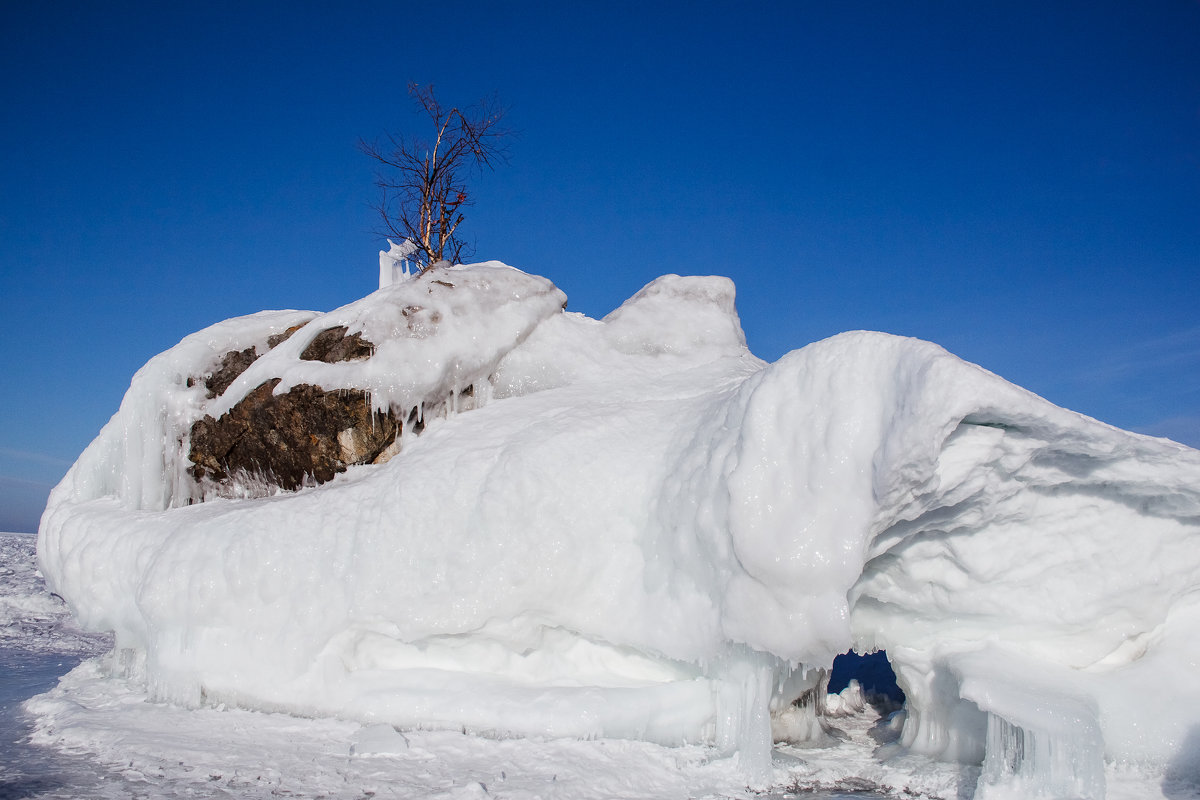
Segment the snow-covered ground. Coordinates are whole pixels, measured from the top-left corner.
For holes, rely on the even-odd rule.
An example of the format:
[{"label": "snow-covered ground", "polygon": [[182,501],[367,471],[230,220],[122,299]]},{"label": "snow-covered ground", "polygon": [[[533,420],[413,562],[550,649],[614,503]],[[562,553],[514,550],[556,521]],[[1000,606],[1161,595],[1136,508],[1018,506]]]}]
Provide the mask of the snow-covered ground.
[{"label": "snow-covered ground", "polygon": [[[333,312],[265,312],[220,323],[190,336],[140,369],[117,413],[50,496],[37,550],[47,581],[88,629],[115,632],[113,657],[77,668],[56,691],[31,702],[40,741],[89,752],[140,777],[185,774],[238,792],[305,791],[417,795],[496,792],[517,796],[734,796],[746,791],[840,785],[951,799],[1193,797],[1200,775],[1200,451],[1115,429],[1050,403],[927,342],[870,332],[846,332],[766,364],[747,350],[728,279],[662,276],[601,321],[564,311],[565,297],[547,280],[495,262],[442,269],[397,282]],[[373,409],[420,422],[387,447],[388,460],[353,467],[320,486],[279,493],[265,474],[234,491],[211,491],[189,470],[194,425],[299,386],[367,392]],[[886,649],[908,702],[883,728],[869,716],[823,718],[823,681],[837,653]],[[327,364],[304,354],[325,336],[370,340],[372,354]],[[236,352],[257,356],[222,392],[206,393],[205,377]]]}]

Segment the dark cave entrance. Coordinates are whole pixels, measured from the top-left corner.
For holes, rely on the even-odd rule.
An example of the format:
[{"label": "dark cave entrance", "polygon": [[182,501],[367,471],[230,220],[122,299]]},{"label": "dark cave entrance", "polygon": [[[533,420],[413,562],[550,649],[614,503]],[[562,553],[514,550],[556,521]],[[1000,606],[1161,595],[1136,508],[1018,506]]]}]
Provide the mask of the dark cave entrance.
[{"label": "dark cave entrance", "polygon": [[837,694],[847,687],[851,680],[858,680],[865,696],[882,695],[898,705],[902,705],[906,699],[904,693],[897,684],[896,676],[884,651],[880,651],[863,655],[851,651],[836,657],[833,663],[828,686],[828,694]]}]

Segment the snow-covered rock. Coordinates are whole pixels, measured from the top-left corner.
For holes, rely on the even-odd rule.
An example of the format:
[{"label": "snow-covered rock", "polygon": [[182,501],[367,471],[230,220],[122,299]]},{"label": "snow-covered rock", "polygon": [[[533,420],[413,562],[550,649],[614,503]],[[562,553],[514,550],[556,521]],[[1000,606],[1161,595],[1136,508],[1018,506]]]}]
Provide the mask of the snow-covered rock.
[{"label": "snow-covered rock", "polygon": [[[430,277],[396,283],[330,314],[270,312],[213,326],[157,357],[137,374],[121,409],[52,494],[40,531],[39,557],[48,581],[89,628],[115,630],[124,663],[161,699],[339,716],[375,723],[549,736],[638,738],[670,744],[700,741],[734,753],[751,783],[770,779],[771,713],[797,731],[822,727],[789,708],[820,683],[835,654],[886,648],[908,699],[902,743],[916,752],[984,762],[981,789],[1104,796],[1104,760],[1157,764],[1180,775],[1196,763],[1200,696],[1191,675],[1200,659],[1200,453],[1170,442],[1130,434],[1058,407],[926,342],[875,333],[847,332],[765,364],[747,351],[727,279],[665,276],[601,321],[561,311],[563,297],[547,281],[492,263],[444,270],[448,290]],[[277,377],[276,394],[301,384],[368,391],[376,408],[407,410],[471,387],[483,406],[439,419],[386,463],[353,468],[322,486],[276,496],[187,505],[186,438],[196,419],[225,413],[250,391]],[[214,401],[185,379],[213,368],[221,358],[308,320],[309,324],[253,362]],[[329,364],[297,358],[313,337],[337,325],[377,346],[370,359]],[[403,309],[421,304],[425,335],[411,334]]]}]

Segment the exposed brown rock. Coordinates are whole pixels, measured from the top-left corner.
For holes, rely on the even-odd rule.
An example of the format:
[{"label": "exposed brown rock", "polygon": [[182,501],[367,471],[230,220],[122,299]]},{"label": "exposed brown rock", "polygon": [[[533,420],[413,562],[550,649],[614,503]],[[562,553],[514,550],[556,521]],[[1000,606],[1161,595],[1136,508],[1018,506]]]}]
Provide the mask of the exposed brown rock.
[{"label": "exposed brown rock", "polygon": [[271,394],[279,381],[275,379],[257,387],[218,420],[206,415],[192,426],[189,458],[193,462],[192,473],[197,480],[223,483],[240,474],[263,477],[267,483],[292,491],[308,483],[324,483],[352,464],[372,463],[395,441],[401,427],[393,415],[372,411],[366,393],[356,389],[327,392],[316,386],[302,384],[279,396]]},{"label": "exposed brown rock", "polygon": [[218,368],[204,381],[210,399],[222,394],[258,357],[255,346],[252,346],[241,351],[230,351],[224,355]]},{"label": "exposed brown rock", "polygon": [[294,333],[306,325],[306,322],[288,328],[284,332],[269,336],[267,342],[269,349],[273,349],[284,341],[291,337]]},{"label": "exposed brown rock", "polygon": [[[225,353],[217,369],[210,375],[203,379],[210,399],[219,396],[259,357],[256,348],[252,346],[241,351],[230,351]],[[268,348],[272,349],[287,339],[307,323],[290,327],[281,333],[270,336],[267,341]],[[187,381],[187,387],[193,386],[202,379],[189,377]]]},{"label": "exposed brown rock", "polygon": [[346,361],[367,359],[374,353],[375,345],[363,339],[361,331],[347,337],[347,326],[338,326],[321,332],[314,338],[299,357],[304,360],[332,363]]}]

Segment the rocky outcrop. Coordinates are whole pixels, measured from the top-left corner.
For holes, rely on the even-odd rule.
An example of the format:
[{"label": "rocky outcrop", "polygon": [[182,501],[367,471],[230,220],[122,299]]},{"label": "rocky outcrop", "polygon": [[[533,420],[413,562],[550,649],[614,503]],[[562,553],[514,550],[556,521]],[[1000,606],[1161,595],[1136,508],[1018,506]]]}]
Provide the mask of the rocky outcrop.
[{"label": "rocky outcrop", "polygon": [[[279,378],[261,384],[218,418],[206,414],[191,426],[189,456],[192,475],[206,493],[227,494],[231,483],[250,481],[289,490],[329,481],[348,466],[385,460],[394,453],[403,424],[392,414],[372,410],[366,391],[354,389],[325,391],[320,387],[303,383],[280,395],[274,394]],[[322,330],[299,355],[302,360],[335,363],[368,359],[375,351],[374,344],[364,339],[361,332],[349,335],[346,325]],[[223,394],[259,357],[254,346],[225,353],[217,367],[203,379],[209,400]],[[268,338],[268,349],[273,349],[302,327],[298,325]],[[193,377],[187,384],[199,382]]]},{"label": "rocky outcrop", "polygon": [[303,383],[280,395],[272,394],[279,381],[274,379],[257,387],[218,419],[206,415],[192,425],[190,443],[191,474],[203,485],[222,485],[251,476],[286,490],[294,490],[307,484],[327,482],[350,465],[372,463],[388,458],[403,426],[393,414],[373,411],[366,393],[360,390],[325,391],[318,387]]},{"label": "rocky outcrop", "polygon": [[207,396],[211,399],[220,395],[258,358],[257,349],[253,346],[240,351],[230,351],[224,355],[218,368],[204,380],[207,391]]},{"label": "rocky outcrop", "polygon": [[[250,480],[292,491],[306,484],[327,482],[348,466],[385,460],[394,452],[403,424],[392,414],[372,410],[367,393],[356,389],[329,391],[304,383],[280,395],[274,394],[279,378],[260,384],[219,419],[207,414],[191,426],[189,459],[193,462],[191,474],[203,488],[215,488],[218,494],[232,482]],[[301,353],[300,359],[330,363],[368,359],[376,348],[359,333],[348,335],[348,327],[338,326],[320,332]],[[225,353],[218,367],[204,381],[210,399],[222,395],[258,357],[255,346]],[[267,340],[271,350],[303,326],[295,326]]]},{"label": "rocky outcrop", "polygon": [[318,361],[329,363],[336,363],[346,361],[364,360],[372,356],[376,348],[371,342],[364,340],[361,332],[347,336],[347,326],[339,326],[320,332],[300,355],[301,360]]},{"label": "rocky outcrop", "polygon": [[[179,428],[167,435],[183,445],[178,453],[187,460],[169,471],[177,477],[184,468],[196,482],[172,480],[163,495],[168,506],[218,497],[260,496],[327,482],[352,465],[383,463],[398,452],[401,441],[421,432],[426,422],[476,408],[491,399],[497,364],[542,322],[560,313],[566,297],[550,282],[495,262],[473,265],[435,268],[323,315],[300,312],[264,312],[225,322],[187,342],[189,351],[186,411],[166,420]],[[177,365],[163,373],[178,376]]]}]

